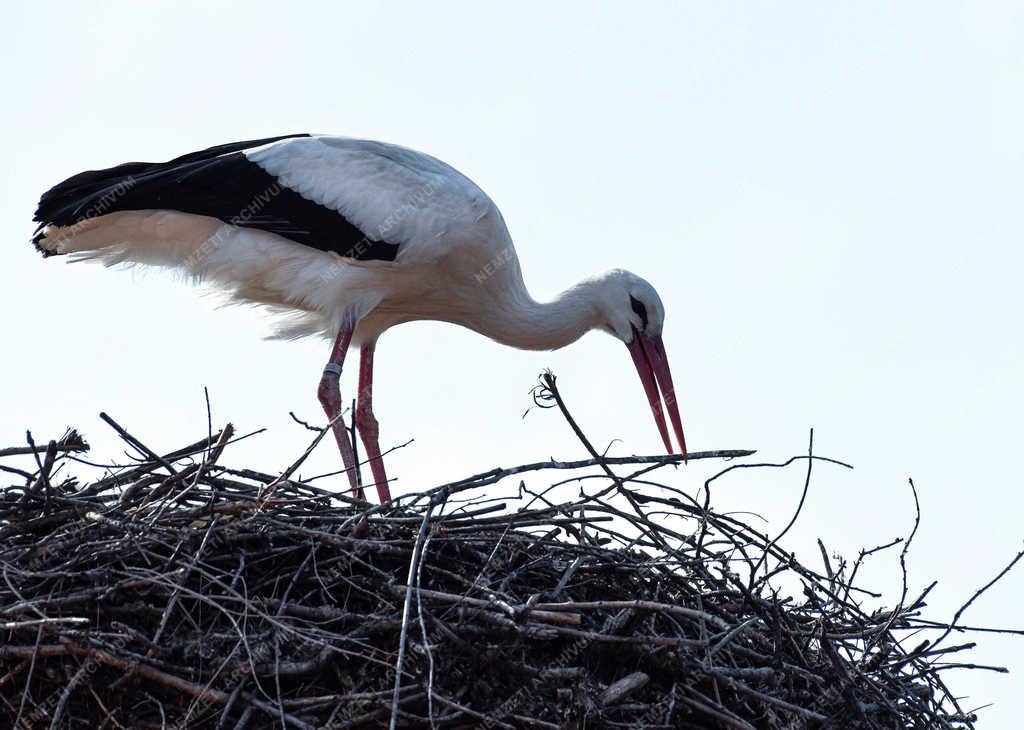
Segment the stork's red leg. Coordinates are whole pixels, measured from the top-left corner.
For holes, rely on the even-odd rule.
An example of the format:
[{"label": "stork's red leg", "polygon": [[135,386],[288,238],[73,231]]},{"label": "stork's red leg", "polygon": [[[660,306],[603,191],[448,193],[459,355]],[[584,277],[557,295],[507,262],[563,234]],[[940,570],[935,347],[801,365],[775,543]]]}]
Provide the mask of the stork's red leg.
[{"label": "stork's red leg", "polygon": [[318,398],[331,424],[353,495],[357,497],[360,495],[357,465],[349,435],[342,419],[338,417],[341,410],[340,375],[342,367],[352,336],[354,327],[348,327],[341,330],[334,341],[329,361],[326,366],[318,387]]},{"label": "stork's red leg", "polygon": [[356,407],[355,420],[364,446],[381,502],[390,501],[390,496],[387,478],[381,456],[378,440],[379,427],[372,410],[372,395],[373,361],[375,342],[362,345],[359,378],[359,388]]}]

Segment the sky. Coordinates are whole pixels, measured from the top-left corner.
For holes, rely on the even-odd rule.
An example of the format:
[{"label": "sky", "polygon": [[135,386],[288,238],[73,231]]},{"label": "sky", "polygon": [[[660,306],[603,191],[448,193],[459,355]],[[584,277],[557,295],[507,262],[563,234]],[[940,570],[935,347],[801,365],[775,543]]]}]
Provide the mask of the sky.
[{"label": "sky", "polygon": [[[818,465],[800,520],[783,542],[811,564],[818,539],[846,556],[910,531],[915,513],[908,477],[920,493],[921,525],[908,556],[912,592],[938,579],[927,613],[945,620],[1024,546],[1024,493],[1018,461],[1024,400],[1021,272],[1024,261],[1024,6],[1017,2],[792,3],[429,3],[39,3],[8,0],[0,10],[0,135],[0,224],[7,240],[0,280],[3,339],[0,444],[20,444],[27,429],[44,442],[74,424],[94,444],[93,458],[115,460],[123,447],[97,414],[105,410],[155,449],[166,452],[206,434],[204,388],[209,388],[214,422],[268,431],[233,448],[227,461],[278,472],[304,450],[310,434],[289,417],[323,420],[314,392],[330,346],[324,341],[268,342],[269,322],[257,310],[216,307],[210,296],[168,275],[41,259],[28,244],[38,194],[71,174],[131,160],[163,160],[219,143],[296,132],[332,133],[400,143],[438,156],[474,179],[500,205],[534,296],[549,298],[582,277],[617,266],[634,271],[655,284],[667,308],[665,339],[691,450],[753,448],[767,461],[804,453],[813,426],[816,453],[848,461],[854,471]],[[452,325],[415,322],[385,333],[377,347],[374,402],[384,448],[415,440],[386,459],[396,495],[498,466],[586,455],[555,411],[527,411],[538,372],[552,368],[575,416],[592,440],[614,454],[658,453],[660,444],[625,347],[599,332],[555,353],[514,351]],[[1016,728],[1024,679],[1024,639],[980,634],[973,661],[1011,667],[1012,675],[950,671],[944,677],[969,708],[982,705],[982,728]],[[804,479],[799,469],[784,474],[748,473],[716,488],[715,505],[764,515],[770,532],[787,524]],[[1023,629],[1024,569],[976,601],[964,622]],[[308,476],[336,469],[338,454],[326,440],[302,470]],[[867,573],[877,588],[899,589],[899,566],[889,559]],[[696,491],[708,470],[695,465],[665,477]]]}]

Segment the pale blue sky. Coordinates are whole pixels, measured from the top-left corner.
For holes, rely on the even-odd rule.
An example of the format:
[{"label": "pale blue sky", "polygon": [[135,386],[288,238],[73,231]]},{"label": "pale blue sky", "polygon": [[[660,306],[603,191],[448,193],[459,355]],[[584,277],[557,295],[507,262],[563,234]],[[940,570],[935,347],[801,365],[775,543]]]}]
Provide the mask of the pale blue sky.
[{"label": "pale blue sky", "polygon": [[[315,387],[328,346],[324,342],[265,343],[266,322],[251,310],[219,310],[173,278],[42,261],[27,244],[37,194],[72,173],[134,159],[159,160],[221,142],[301,131],[363,136],[405,144],[436,155],[473,177],[501,205],[534,293],[549,296],[585,275],[616,266],[632,269],[658,286],[668,312],[665,334],[691,449],[757,447],[767,459],[799,454],[813,425],[819,451],[855,463],[853,473],[821,468],[790,545],[810,562],[818,535],[847,555],[907,531],[913,513],[905,478],[913,476],[921,494],[923,522],[910,556],[912,586],[940,579],[928,609],[944,618],[1022,547],[1024,492],[1017,460],[1024,404],[1021,276],[1024,182],[1024,54],[1021,3],[720,3],[515,5],[515,11],[467,4],[273,3],[5,3],[0,13],[0,54],[4,96],[0,218],[7,240],[0,297],[5,343],[0,442],[17,443],[28,427],[42,440],[76,424],[105,457],[120,447],[95,414],[105,409],[155,446],[170,449],[205,430],[202,387],[211,389],[215,419],[271,432],[234,449],[233,460],[275,471],[301,452],[308,434],[290,422],[288,410],[319,421]],[[619,438],[615,453],[655,452],[659,442],[624,347],[597,333],[558,353],[518,353],[451,326],[423,322],[389,332],[378,345],[376,404],[385,448],[414,436],[416,442],[387,460],[397,493],[491,467],[548,457],[579,458],[582,451],[554,412],[523,414],[538,371],[552,367],[583,426],[597,443]],[[1024,673],[1024,641],[981,635],[974,660],[1016,668],[1011,676],[949,672],[946,678],[970,705],[999,702],[983,714],[983,728],[1015,728]],[[781,528],[795,504],[802,480],[796,472],[718,489],[720,507],[760,511]],[[1024,572],[1017,572],[973,608],[966,621],[1021,628]],[[333,469],[338,456],[325,441],[307,473]],[[869,575],[884,587],[898,575],[890,564]],[[699,484],[696,470],[673,477],[681,484]]]}]

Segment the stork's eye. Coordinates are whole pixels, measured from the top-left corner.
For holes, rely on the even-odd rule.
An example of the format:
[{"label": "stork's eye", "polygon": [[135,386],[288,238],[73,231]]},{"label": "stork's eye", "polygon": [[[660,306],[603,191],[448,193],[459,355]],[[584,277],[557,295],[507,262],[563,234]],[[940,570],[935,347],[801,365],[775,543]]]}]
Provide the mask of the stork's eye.
[{"label": "stork's eye", "polygon": [[643,303],[642,303],[634,297],[630,295],[630,301],[633,311],[640,317],[642,325],[641,329],[646,331],[648,324],[648,317],[646,309]]}]

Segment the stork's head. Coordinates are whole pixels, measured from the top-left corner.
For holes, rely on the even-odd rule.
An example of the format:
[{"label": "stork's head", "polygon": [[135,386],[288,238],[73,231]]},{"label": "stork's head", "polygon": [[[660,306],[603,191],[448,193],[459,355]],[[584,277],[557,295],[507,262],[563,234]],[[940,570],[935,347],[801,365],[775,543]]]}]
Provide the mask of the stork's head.
[{"label": "stork's head", "polygon": [[616,269],[599,277],[599,304],[602,321],[601,327],[625,343],[630,353],[645,391],[658,428],[666,449],[673,453],[662,405],[663,400],[682,454],[686,456],[686,446],[669,366],[661,336],[665,313],[660,297],[652,285],[642,278],[630,272]]}]

